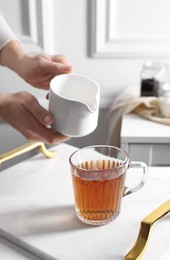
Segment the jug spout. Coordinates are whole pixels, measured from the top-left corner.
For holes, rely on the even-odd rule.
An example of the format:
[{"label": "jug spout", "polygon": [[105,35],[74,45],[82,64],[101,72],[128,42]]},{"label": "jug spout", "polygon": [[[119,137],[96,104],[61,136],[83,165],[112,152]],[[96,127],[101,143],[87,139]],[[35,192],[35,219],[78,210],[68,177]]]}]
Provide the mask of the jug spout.
[{"label": "jug spout", "polygon": [[90,113],[94,113],[98,110],[99,104],[97,103],[100,103],[96,100],[98,99],[94,100],[94,102],[92,103],[86,103],[88,102],[84,103],[83,101],[83,103],[86,107],[86,108]]},{"label": "jug spout", "polygon": [[94,89],[90,89],[92,90],[88,92],[84,98],[84,99],[83,101],[83,97],[81,101],[84,103],[89,111],[89,112],[94,113],[99,110],[99,105],[100,95],[100,91],[98,86],[96,85]]},{"label": "jug spout", "polygon": [[60,76],[61,84],[59,81],[57,89],[57,94],[63,99],[71,101],[78,102],[82,103],[86,105],[90,112],[95,112],[96,109],[98,109],[99,100],[100,96],[100,90],[98,85],[94,80],[90,79],[87,77],[82,75],[70,74],[68,77],[70,78],[63,78],[62,75]]}]

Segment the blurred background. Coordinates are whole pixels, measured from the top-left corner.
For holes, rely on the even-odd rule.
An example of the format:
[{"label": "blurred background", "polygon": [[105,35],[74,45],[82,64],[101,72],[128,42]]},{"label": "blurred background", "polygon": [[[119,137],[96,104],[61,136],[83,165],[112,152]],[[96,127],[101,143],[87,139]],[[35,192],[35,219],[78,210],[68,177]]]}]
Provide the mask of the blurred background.
[{"label": "blurred background", "polygon": [[[164,60],[169,64],[170,52],[170,0],[163,0],[80,0],[11,0],[0,0],[0,8],[10,26],[22,41],[26,48],[33,54],[44,52],[51,54],[64,54],[71,60],[75,68],[75,72],[87,75],[97,81],[100,87],[101,91],[99,122],[97,129],[91,134],[85,137],[79,138],[72,138],[69,143],[79,147],[95,144],[104,144],[107,139],[109,128],[109,119],[108,114],[111,106],[116,96],[127,87],[132,86],[140,89],[140,80],[143,64],[148,60]],[[46,92],[42,90],[38,90],[31,87],[14,73],[6,68],[0,67],[0,92],[17,92],[22,90],[30,92],[37,97],[42,105],[48,108],[48,102],[46,99]],[[27,142],[25,138],[4,122],[0,122],[0,154]]]}]

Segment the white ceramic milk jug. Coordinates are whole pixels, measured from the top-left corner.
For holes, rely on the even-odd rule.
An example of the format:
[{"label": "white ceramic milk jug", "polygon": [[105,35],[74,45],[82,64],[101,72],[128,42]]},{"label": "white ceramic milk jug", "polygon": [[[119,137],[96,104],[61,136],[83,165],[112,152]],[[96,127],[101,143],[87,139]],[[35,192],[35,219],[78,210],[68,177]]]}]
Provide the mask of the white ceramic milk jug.
[{"label": "white ceramic milk jug", "polygon": [[58,132],[64,135],[74,137],[79,137],[87,135],[94,131],[97,126],[98,122],[99,104],[100,94],[100,90],[98,84],[93,80],[86,76],[78,74],[63,74],[54,77],[50,83],[50,93],[49,110],[54,116],[54,122],[52,127]]}]

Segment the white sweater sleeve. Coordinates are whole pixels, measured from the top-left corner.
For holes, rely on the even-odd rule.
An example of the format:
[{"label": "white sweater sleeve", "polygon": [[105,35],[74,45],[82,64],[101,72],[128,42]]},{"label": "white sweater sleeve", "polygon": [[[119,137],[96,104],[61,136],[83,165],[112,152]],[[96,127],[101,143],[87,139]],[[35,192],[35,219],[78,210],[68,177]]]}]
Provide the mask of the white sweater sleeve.
[{"label": "white sweater sleeve", "polygon": [[0,49],[6,45],[6,44],[12,40],[17,39],[19,42],[19,40],[12,30],[11,29],[5,20],[3,16],[3,14],[0,10]]}]

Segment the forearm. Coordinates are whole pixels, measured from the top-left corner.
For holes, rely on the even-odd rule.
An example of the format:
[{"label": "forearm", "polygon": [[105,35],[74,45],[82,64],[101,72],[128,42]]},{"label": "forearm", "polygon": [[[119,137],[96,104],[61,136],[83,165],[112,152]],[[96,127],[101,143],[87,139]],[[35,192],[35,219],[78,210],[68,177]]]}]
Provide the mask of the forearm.
[{"label": "forearm", "polygon": [[0,64],[3,66],[7,67],[12,70],[14,71],[21,76],[22,66],[22,61],[24,58],[25,57],[30,55],[26,51],[23,46],[19,41],[14,39],[6,44],[0,51]]},{"label": "forearm", "polygon": [[20,75],[21,74],[20,69],[21,71],[21,64],[20,60],[22,59],[25,54],[26,56],[26,51],[24,48],[24,47],[13,31],[11,29],[6,21],[3,16],[2,12],[0,10],[0,64],[7,67],[11,69]]}]

